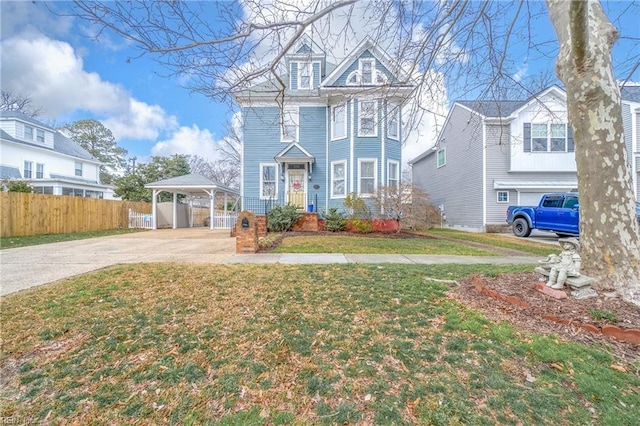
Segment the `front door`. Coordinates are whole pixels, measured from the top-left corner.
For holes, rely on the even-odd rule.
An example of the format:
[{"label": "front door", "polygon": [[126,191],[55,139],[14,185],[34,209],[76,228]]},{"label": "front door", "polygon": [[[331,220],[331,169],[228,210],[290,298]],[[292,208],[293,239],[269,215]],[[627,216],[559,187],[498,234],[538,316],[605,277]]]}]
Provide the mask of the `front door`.
[{"label": "front door", "polygon": [[[306,203],[306,181],[305,177],[306,173],[306,168],[302,165],[290,164],[287,173],[287,202],[294,205],[298,206],[299,209],[304,210]],[[297,167],[302,166],[302,169]]]}]

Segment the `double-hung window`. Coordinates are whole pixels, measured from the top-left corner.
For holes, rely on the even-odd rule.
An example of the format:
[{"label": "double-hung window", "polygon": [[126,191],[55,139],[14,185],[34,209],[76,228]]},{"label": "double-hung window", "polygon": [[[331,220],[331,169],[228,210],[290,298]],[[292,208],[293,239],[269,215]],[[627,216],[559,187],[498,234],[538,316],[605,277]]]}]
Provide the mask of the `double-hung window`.
[{"label": "double-hung window", "polygon": [[298,62],[298,89],[311,89],[312,75],[313,75],[312,70],[312,62]]},{"label": "double-hung window", "polygon": [[43,179],[44,177],[44,164],[40,163],[37,163],[36,166],[36,178],[39,179]]},{"label": "double-hung window", "polygon": [[331,198],[344,198],[346,195],[346,177],[347,163],[345,159],[340,161],[336,161],[331,163]]},{"label": "double-hung window", "polygon": [[345,103],[341,105],[333,106],[331,109],[331,114],[332,122],[331,120],[332,130],[332,138],[333,140],[345,138],[346,136],[346,108]]},{"label": "double-hung window", "polygon": [[388,104],[388,127],[387,136],[392,139],[399,140],[399,106],[392,104]]},{"label": "double-hung window", "polygon": [[377,136],[377,128],[376,124],[377,110],[377,101],[373,100],[372,101],[366,100],[368,101],[359,101],[359,121],[358,136]]},{"label": "double-hung window", "polygon": [[388,163],[388,167],[387,174],[388,172],[387,181],[387,186],[389,187],[398,188],[399,182],[399,164],[397,161],[389,160]]},{"label": "double-hung window", "polygon": [[281,122],[281,142],[292,142],[298,140],[298,128],[299,112],[298,107],[285,107],[282,109]]},{"label": "double-hung window", "polygon": [[377,159],[359,159],[358,164],[359,187],[358,190],[359,195],[363,197],[374,196],[376,189],[377,167]]},{"label": "double-hung window", "polygon": [[33,176],[33,163],[30,161],[24,161],[24,171],[23,176],[25,179],[32,178]]},{"label": "double-hung window", "polygon": [[573,136],[570,127],[565,123],[525,123],[523,133],[524,144],[523,145],[525,152],[574,152]]},{"label": "double-hung window", "polygon": [[34,128],[31,126],[25,125],[24,128],[24,137],[25,139],[30,141],[34,139]]},{"label": "double-hung window", "polygon": [[44,132],[44,130],[40,129],[36,129],[36,140],[39,142],[44,143],[45,139]]},{"label": "double-hung window", "polygon": [[277,164],[260,164],[260,199],[269,199],[277,197]]},{"label": "double-hung window", "polygon": [[373,84],[374,63],[374,59],[361,59],[360,64],[361,68],[362,84]]},{"label": "double-hung window", "polygon": [[83,174],[83,164],[80,162],[75,162],[75,176],[77,176],[81,177]]}]

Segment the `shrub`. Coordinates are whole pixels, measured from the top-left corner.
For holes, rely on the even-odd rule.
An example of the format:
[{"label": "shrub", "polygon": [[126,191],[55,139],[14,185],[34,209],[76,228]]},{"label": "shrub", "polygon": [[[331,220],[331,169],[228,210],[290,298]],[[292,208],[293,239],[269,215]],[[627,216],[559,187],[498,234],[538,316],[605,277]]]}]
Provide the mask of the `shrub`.
[{"label": "shrub", "polygon": [[16,180],[4,180],[1,186],[9,192],[33,193],[34,189],[28,181]]},{"label": "shrub", "polygon": [[351,222],[352,227],[359,233],[364,234],[371,233],[375,230],[371,220],[365,219],[353,219]]},{"label": "shrub", "polygon": [[268,231],[275,232],[282,232],[289,231],[292,227],[299,219],[301,216],[298,211],[298,207],[292,204],[288,204],[284,206],[277,206],[270,210],[267,215],[267,225]]},{"label": "shrub", "polygon": [[351,193],[344,199],[344,204],[347,209],[349,213],[349,218],[354,219],[371,219],[371,212],[369,207],[364,199],[360,197],[355,193]]},{"label": "shrub", "polygon": [[322,213],[326,223],[326,229],[332,232],[336,232],[343,231],[346,227],[346,220],[343,213],[338,211],[337,208],[334,207]]}]

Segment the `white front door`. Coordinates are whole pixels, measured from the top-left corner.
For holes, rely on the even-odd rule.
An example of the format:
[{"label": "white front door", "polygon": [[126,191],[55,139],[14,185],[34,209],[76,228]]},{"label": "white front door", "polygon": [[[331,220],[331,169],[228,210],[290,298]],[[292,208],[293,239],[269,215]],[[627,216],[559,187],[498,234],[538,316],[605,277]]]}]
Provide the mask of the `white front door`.
[{"label": "white front door", "polygon": [[[298,206],[299,209],[306,210],[306,168],[287,169],[287,202],[294,205]],[[298,165],[290,165],[294,166]]]}]

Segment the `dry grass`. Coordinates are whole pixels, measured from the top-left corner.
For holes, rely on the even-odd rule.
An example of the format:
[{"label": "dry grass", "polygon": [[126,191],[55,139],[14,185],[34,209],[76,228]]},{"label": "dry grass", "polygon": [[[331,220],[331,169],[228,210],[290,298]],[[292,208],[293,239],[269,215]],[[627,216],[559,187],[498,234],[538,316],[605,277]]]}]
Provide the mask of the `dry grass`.
[{"label": "dry grass", "polygon": [[[227,266],[158,264],[120,266],[2,298],[1,418],[29,418],[48,424],[370,424],[498,424],[583,424],[595,420],[604,424],[621,424],[634,418],[640,404],[638,376],[609,368],[614,360],[603,352],[521,333],[504,324],[493,324],[449,299],[446,286],[424,277],[456,279],[474,272],[495,274],[525,267],[367,265]],[[536,383],[525,380],[535,374]]]}]

